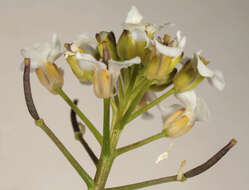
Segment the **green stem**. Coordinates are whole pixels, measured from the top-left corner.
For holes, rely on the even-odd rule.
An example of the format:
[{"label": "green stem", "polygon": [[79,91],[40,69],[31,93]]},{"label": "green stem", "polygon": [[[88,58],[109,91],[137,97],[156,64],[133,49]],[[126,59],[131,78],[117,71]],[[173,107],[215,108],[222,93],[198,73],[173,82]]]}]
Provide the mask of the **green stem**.
[{"label": "green stem", "polygon": [[116,156],[118,156],[131,150],[133,150],[149,143],[159,139],[165,137],[165,133],[164,132],[160,132],[160,133],[154,135],[145,139],[144,139],[132,144],[119,148],[117,150]]},{"label": "green stem", "polygon": [[47,126],[42,119],[40,119],[35,121],[36,125],[40,127],[49,137],[55,144],[67,159],[75,169],[81,177],[85,182],[87,184],[88,188],[92,188],[94,185],[94,183],[92,179],[87,173],[80,165],[66,148],[61,142],[55,135]]},{"label": "green stem", "polygon": [[133,120],[137,117],[143,113],[147,111],[159,103],[167,98],[171,95],[175,93],[175,89],[173,87],[171,90],[167,91],[167,92],[156,99],[149,104],[148,104],[145,106],[141,108],[132,115],[131,116],[128,120],[127,123]]},{"label": "green stem", "polygon": [[157,179],[151,180],[146,181],[138,183],[127,185],[117,187],[107,188],[104,190],[131,190],[138,189],[154,185],[165,183],[177,181],[177,176],[175,175],[176,176],[171,176]]},{"label": "green stem", "polygon": [[120,125],[124,126],[127,122],[128,120],[129,122],[132,113],[136,107],[140,100],[141,100],[145,93],[148,89],[150,86],[150,81],[145,81],[142,86],[141,89],[138,94],[137,93],[135,98],[134,96],[134,100],[132,96],[131,98],[132,100],[131,104],[130,104],[128,109],[124,115],[121,121],[122,124]]},{"label": "green stem", "polygon": [[110,98],[106,98],[108,99],[104,99],[104,114],[103,131],[103,148],[104,154],[109,154],[110,148]]},{"label": "green stem", "polygon": [[105,154],[102,146],[102,151],[100,157],[99,162],[96,173],[94,178],[95,190],[103,190],[107,181],[112,165],[115,158],[115,153],[117,144],[121,131],[116,129],[112,131],[111,136],[110,146],[110,150],[109,154]]},{"label": "green stem", "polygon": [[99,143],[101,146],[102,144],[102,136],[92,123],[80,110],[72,101],[66,94],[62,89],[57,89],[58,94],[62,97],[75,112],[81,119],[86,125],[93,134]]}]

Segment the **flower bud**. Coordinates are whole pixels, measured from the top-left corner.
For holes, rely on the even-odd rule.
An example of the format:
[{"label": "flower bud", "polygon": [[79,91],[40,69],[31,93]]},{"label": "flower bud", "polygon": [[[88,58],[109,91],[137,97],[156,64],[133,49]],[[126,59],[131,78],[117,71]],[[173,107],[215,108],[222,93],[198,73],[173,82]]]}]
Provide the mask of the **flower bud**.
[{"label": "flower bud", "polygon": [[166,80],[160,84],[154,84],[150,86],[150,90],[154,91],[155,92],[159,92],[164,90],[171,85],[175,76],[177,72],[177,71],[176,67],[168,76]]},{"label": "flower bud", "polygon": [[104,57],[104,50],[107,49],[109,54],[109,59],[118,60],[117,52],[116,47],[116,41],[115,36],[113,32],[106,32],[104,31],[96,34],[96,39],[98,42],[97,48],[98,48],[99,53],[102,58]]},{"label": "flower bud", "polygon": [[47,88],[51,93],[56,94],[57,94],[56,90],[62,87],[64,83],[63,74],[63,70],[62,70],[55,65],[54,63],[48,62],[43,66],[37,68],[36,71],[37,76],[43,86]]},{"label": "flower bud", "polygon": [[[181,69],[176,75],[173,82],[174,82],[174,86],[176,91],[179,92],[184,92],[190,90],[194,88],[201,82],[202,82],[205,77],[201,76],[197,68],[197,63],[195,59],[190,59],[192,60],[188,60]],[[210,62],[207,62],[204,58],[200,57],[200,58],[205,65],[206,65]]]},{"label": "flower bud", "polygon": [[185,112],[185,108],[181,108],[183,109],[180,109],[174,113],[170,115],[167,119],[164,124],[164,129],[165,134],[167,137],[171,137],[173,138],[181,136],[187,133],[192,127],[194,123],[192,122],[190,122],[190,120],[189,116],[184,114]]},{"label": "flower bud", "polygon": [[148,80],[155,80],[156,82],[156,84],[161,85],[166,83],[170,76],[169,75],[174,69],[175,67],[179,62],[181,58],[181,56],[176,57],[174,58],[160,54],[157,53],[155,48],[153,48],[148,58],[146,58],[144,62],[145,66],[145,75]]},{"label": "flower bud", "polygon": [[132,38],[132,34],[130,31],[126,30],[124,30],[119,39],[117,45],[117,51],[119,56],[121,60],[126,60],[131,59],[137,56],[141,57],[142,58],[144,57],[146,50],[146,41],[136,41]]},{"label": "flower bud", "polygon": [[95,95],[99,98],[109,98],[112,94],[113,89],[112,78],[110,74],[107,69],[103,69],[101,70],[96,70],[94,73],[93,83],[94,91]]},{"label": "flower bud", "polygon": [[70,66],[72,70],[75,75],[81,82],[85,83],[92,82],[93,78],[93,72],[95,71],[91,70],[85,70],[80,67],[80,64],[78,58],[77,60],[75,55],[68,55],[66,59]]}]

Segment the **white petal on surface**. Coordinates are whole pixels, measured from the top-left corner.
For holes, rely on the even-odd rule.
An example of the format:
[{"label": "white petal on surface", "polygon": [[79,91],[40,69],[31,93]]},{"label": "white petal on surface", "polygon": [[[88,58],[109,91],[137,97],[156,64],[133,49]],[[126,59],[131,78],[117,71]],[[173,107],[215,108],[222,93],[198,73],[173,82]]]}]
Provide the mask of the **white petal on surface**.
[{"label": "white petal on surface", "polygon": [[222,91],[225,87],[225,80],[223,75],[221,71],[216,71],[218,70],[214,71],[214,73],[213,77],[209,78],[208,77],[208,82],[214,87],[220,91]]},{"label": "white petal on surface", "polygon": [[174,113],[178,110],[182,108],[183,108],[183,106],[179,104],[175,104],[165,107],[167,106],[162,106],[159,104],[157,104],[157,106],[161,114],[161,117],[164,123],[166,121],[170,115]]},{"label": "white petal on surface", "polygon": [[138,24],[142,21],[143,17],[135,6],[132,6],[129,12],[128,13],[127,17],[126,18],[125,23],[134,24]]},{"label": "white petal on surface", "polygon": [[172,141],[169,145],[168,150],[165,152],[159,155],[155,163],[157,164],[161,161],[168,158],[169,153],[172,149],[173,145]]},{"label": "white petal on surface", "polygon": [[202,98],[198,97],[197,98],[197,104],[195,112],[196,116],[196,121],[208,121],[208,120],[210,116],[210,111],[206,103]]},{"label": "white petal on surface", "polygon": [[106,65],[103,63],[96,60],[91,54],[81,53],[76,53],[76,57],[80,62],[80,67],[83,69],[87,70],[106,69]]},{"label": "white petal on surface", "polygon": [[157,164],[163,160],[168,158],[168,152],[163,152],[165,153],[160,154],[155,162]]},{"label": "white petal on surface", "polygon": [[162,44],[156,40],[154,40],[154,42],[156,46],[157,51],[158,51],[162,54],[167,55],[165,56],[175,57],[179,56],[182,52],[182,50],[176,47],[170,47]]},{"label": "white petal on surface", "polygon": [[197,68],[200,75],[204,77],[213,77],[214,73],[214,72],[205,65],[200,59],[198,54],[195,54],[194,57],[195,60],[197,60]]},{"label": "white petal on surface", "polygon": [[185,107],[187,110],[194,111],[196,107],[197,103],[197,97],[196,93],[192,90],[189,91],[188,91],[181,93],[176,93],[175,95],[178,100],[182,102],[182,103]]}]

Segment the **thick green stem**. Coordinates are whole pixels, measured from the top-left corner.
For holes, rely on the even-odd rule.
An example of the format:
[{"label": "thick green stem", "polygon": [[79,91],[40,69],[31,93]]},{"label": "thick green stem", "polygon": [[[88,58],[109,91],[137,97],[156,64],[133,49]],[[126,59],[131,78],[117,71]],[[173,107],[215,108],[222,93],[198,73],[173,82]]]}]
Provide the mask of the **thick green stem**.
[{"label": "thick green stem", "polygon": [[133,120],[137,117],[143,113],[147,111],[158,104],[159,103],[167,98],[171,95],[175,93],[175,89],[173,88],[167,92],[156,99],[149,104],[148,104],[145,106],[141,108],[133,114],[131,116],[128,120],[127,123]]},{"label": "thick green stem", "polygon": [[75,169],[81,177],[85,182],[87,184],[88,188],[92,188],[94,185],[94,183],[92,179],[87,173],[80,165],[66,148],[61,142],[55,135],[47,126],[42,119],[40,119],[35,121],[36,125],[40,127],[49,137],[55,144],[67,159]]},{"label": "thick green stem", "polygon": [[57,89],[58,94],[62,97],[75,112],[81,119],[86,125],[93,134],[99,143],[101,146],[102,144],[102,136],[92,123],[80,110],[72,101],[66,94],[62,89]]},{"label": "thick green stem", "polygon": [[108,99],[104,99],[104,114],[103,131],[103,153],[105,154],[109,154],[110,150],[110,98],[106,98]]},{"label": "thick green stem", "polygon": [[133,150],[149,143],[159,139],[165,137],[165,133],[163,132],[161,132],[145,139],[139,141],[135,143],[122,147],[117,149],[116,156],[118,156],[131,150]]},{"label": "thick green stem", "polygon": [[103,150],[104,150],[103,147],[101,153],[99,162],[96,173],[94,178],[95,190],[103,190],[107,181],[112,165],[115,158],[115,153],[117,144],[120,134],[121,131],[117,130],[113,130],[111,134],[110,149],[110,150],[109,154],[105,154]]}]

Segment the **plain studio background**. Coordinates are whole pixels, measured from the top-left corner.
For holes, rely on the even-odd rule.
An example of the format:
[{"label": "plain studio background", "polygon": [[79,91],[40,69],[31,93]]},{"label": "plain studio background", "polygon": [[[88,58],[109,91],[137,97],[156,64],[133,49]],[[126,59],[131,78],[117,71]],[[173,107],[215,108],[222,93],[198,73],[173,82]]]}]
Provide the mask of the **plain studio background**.
[{"label": "plain studio background", "polygon": [[[214,167],[201,175],[181,183],[175,182],[146,188],[155,190],[166,189],[202,190],[217,189],[233,190],[238,189],[249,189],[249,171],[248,162],[249,158],[248,143],[249,127],[248,123],[249,107],[248,99],[249,95],[248,83],[249,59],[248,53],[249,35],[248,12],[249,0],[212,0],[208,1],[188,0],[155,0],[151,1],[141,0],[94,0],[90,1],[82,0],[42,0],[0,0],[0,16],[1,68],[0,81],[1,91],[0,96],[1,104],[0,115],[1,119],[0,136],[0,190],[7,190],[78,190],[86,188],[78,175],[63,156],[40,129],[35,126],[25,106],[22,84],[22,74],[19,69],[19,65],[22,60],[19,52],[22,47],[38,42],[50,40],[53,32],[57,33],[63,42],[69,42],[83,32],[95,33],[104,30],[113,30],[119,34],[126,15],[132,5],[136,5],[143,15],[145,20],[160,24],[170,21],[176,24],[175,29],[163,30],[175,32],[179,28],[187,37],[186,55],[190,55],[201,48],[205,57],[211,61],[210,67],[222,70],[225,76],[227,85],[224,92],[219,92],[209,86],[206,81],[197,88],[197,92],[206,100],[213,115],[209,122],[199,123],[186,135],[175,140],[163,139],[121,156],[114,163],[107,186],[117,186],[165,176],[175,174],[182,160],[187,159],[186,170],[196,166],[205,161],[229,141],[233,137],[239,141],[238,145]],[[39,112],[51,128],[92,176],[95,168],[78,142],[74,140],[69,118],[69,108],[59,96],[52,95],[40,85],[35,75],[32,75],[33,94]],[[90,86],[82,86],[73,75],[65,61],[61,58],[57,63],[65,69],[65,82],[64,89],[71,97],[80,99],[80,107],[100,129],[102,125],[102,101],[96,99]],[[158,111],[153,109],[157,115],[152,121],[144,121],[140,119],[130,124],[122,135],[119,145],[125,145],[159,132],[162,126]],[[157,165],[155,161],[158,155],[167,150],[168,144],[173,141],[174,146],[168,158]],[[98,146],[91,134],[87,131],[86,138],[99,154]]]}]

